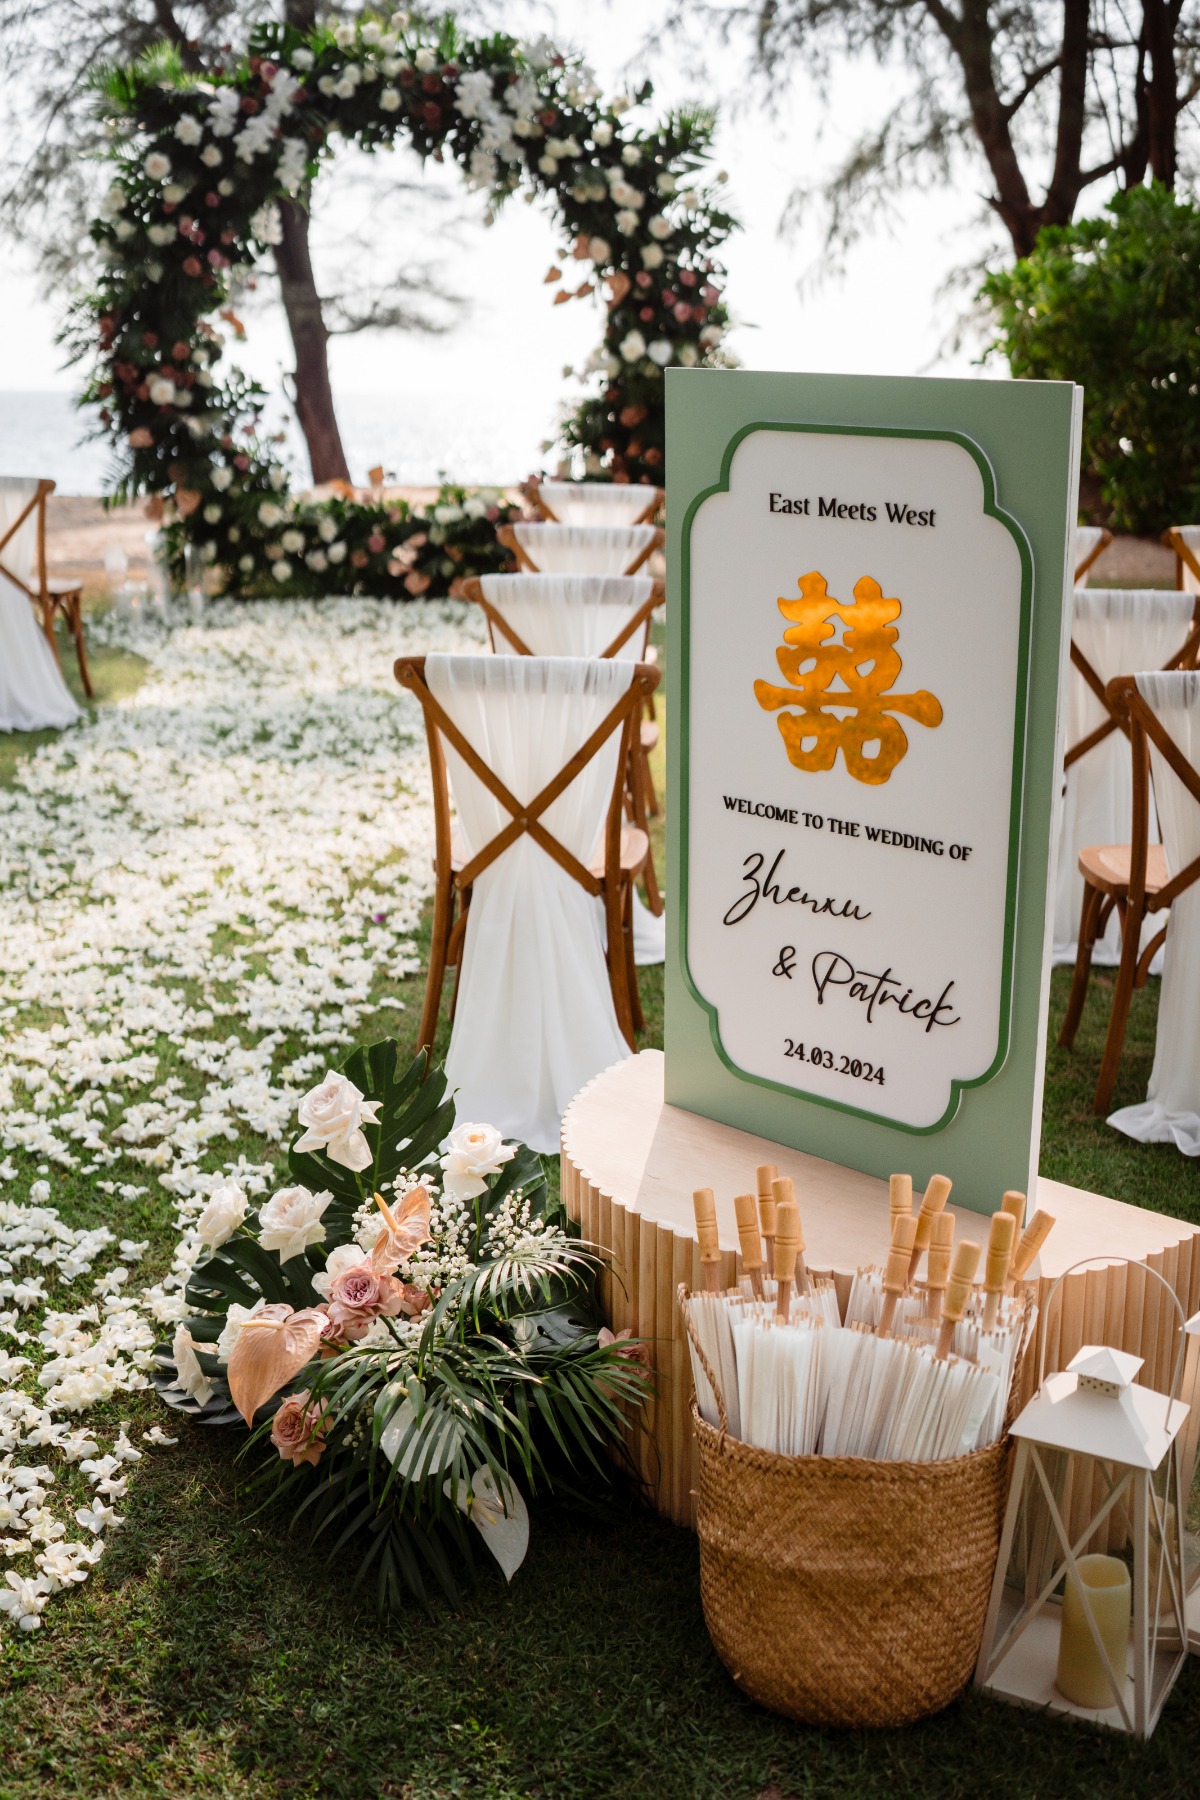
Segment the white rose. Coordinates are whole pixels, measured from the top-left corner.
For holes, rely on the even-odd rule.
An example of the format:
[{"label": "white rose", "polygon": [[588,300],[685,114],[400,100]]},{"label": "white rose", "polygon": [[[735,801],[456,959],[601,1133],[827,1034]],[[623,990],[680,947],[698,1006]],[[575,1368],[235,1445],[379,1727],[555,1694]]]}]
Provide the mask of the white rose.
[{"label": "white rose", "polygon": [[320,1219],[334,1197],[325,1190],[315,1195],[301,1184],[277,1192],[258,1214],[261,1228],[260,1239],[263,1248],[277,1250],[282,1264],[302,1254],[310,1245],[323,1242],[327,1233]]},{"label": "white rose", "polygon": [[478,520],[486,516],[487,504],[477,496],[468,498],[464,503],[462,511],[467,519]]},{"label": "white rose", "polygon": [[281,491],[287,485],[287,471],[283,466],[277,464],[270,469],[268,476],[269,483],[276,492]]},{"label": "white rose", "polygon": [[254,567],[254,559],[252,555],[247,554],[240,557],[238,563],[239,568],[243,573],[248,573],[252,571]]},{"label": "white rose", "polygon": [[630,236],[637,232],[639,221],[639,216],[636,210],[629,209],[623,209],[618,211],[615,217],[617,228],[623,235]]},{"label": "white rose", "polygon": [[435,52],[426,46],[417,51],[414,60],[416,69],[420,72],[429,72],[437,67],[437,58]]},{"label": "white rose", "polygon": [[235,1181],[223,1181],[213,1189],[207,1206],[197,1222],[197,1231],[204,1245],[214,1249],[228,1241],[245,1219],[248,1204],[245,1191]]},{"label": "white rose", "polygon": [[672,359],[673,348],[669,340],[657,340],[649,344],[647,354],[660,368],[668,365]]},{"label": "white rose", "polygon": [[302,532],[291,528],[282,534],[281,541],[283,548],[290,553],[297,554],[303,551],[305,544],[305,539]]},{"label": "white rose", "polygon": [[664,259],[664,252],[658,244],[649,244],[642,247],[641,258],[643,265],[647,270],[655,270],[662,266]]},{"label": "white rose", "polygon": [[452,503],[448,503],[437,506],[434,510],[433,517],[439,524],[452,524],[460,522],[464,516],[463,509]]},{"label": "white rose", "polygon": [[317,86],[320,93],[324,96],[328,97],[333,95],[335,87],[334,78],[328,75],[324,75],[318,79]]},{"label": "white rose", "polygon": [[175,387],[171,381],[163,377],[157,377],[149,383],[149,397],[152,403],[159,405],[168,405],[174,402],[176,395]]},{"label": "white rose", "polygon": [[498,1173],[516,1154],[516,1145],[505,1145],[501,1133],[493,1126],[482,1124],[463,1124],[455,1128],[446,1141],[441,1167],[444,1173],[443,1191],[454,1200],[466,1201],[485,1191],[486,1183],[484,1177]]},{"label": "white rose", "polygon": [[381,35],[381,27],[377,22],[371,21],[361,27],[361,40],[367,45],[372,46],[378,43]]},{"label": "white rose", "polygon": [[161,152],[152,152],[146,158],[143,166],[147,175],[153,180],[160,181],[165,180],[171,171],[170,159]]},{"label": "white rose", "polygon": [[115,235],[119,241],[126,241],[134,235],[136,228],[132,221],[121,219],[115,223],[113,228]]},{"label": "white rose", "polygon": [[646,354],[646,342],[640,331],[635,329],[630,331],[619,345],[621,356],[629,363],[634,363],[642,359]]},{"label": "white rose", "polygon": [[621,94],[612,101],[611,106],[613,112],[619,115],[631,109],[634,103],[632,97],[626,94]]},{"label": "white rose", "polygon": [[213,168],[219,167],[223,159],[221,150],[215,144],[210,144],[201,151],[200,160],[206,167]]},{"label": "white rose", "polygon": [[390,87],[386,87],[380,92],[378,104],[381,110],[390,113],[398,111],[401,103],[401,95],[397,89]]},{"label": "white rose", "polygon": [[706,347],[712,347],[720,343],[724,335],[724,327],[714,324],[703,327],[699,335],[699,342]]},{"label": "white rose", "polygon": [[538,170],[548,177],[556,176],[558,169],[558,162],[553,156],[544,155],[538,159]]},{"label": "white rose", "polygon": [[324,516],[318,521],[317,530],[322,541],[328,544],[333,542],[337,535],[338,526],[336,521],[330,517]]},{"label": "white rose", "polygon": [[222,178],[217,187],[217,191],[220,196],[225,197],[231,196],[235,190],[235,184],[230,178]]},{"label": "white rose", "polygon": [[658,192],[665,197],[671,197],[677,190],[677,180],[673,174],[664,170],[657,177],[656,184]]},{"label": "white rose", "polygon": [[648,220],[648,229],[651,236],[658,240],[664,240],[670,236],[672,228],[669,221],[661,215],[657,215]]},{"label": "white rose", "polygon": [[610,122],[602,120],[595,125],[592,132],[593,143],[597,146],[603,148],[611,144],[614,132],[614,128]]},{"label": "white rose", "polygon": [[203,134],[201,122],[193,116],[185,114],[180,117],[175,126],[174,133],[176,139],[184,145],[193,146],[199,143]]},{"label": "white rose", "polygon": [[240,542],[241,536],[241,527],[234,525],[228,528],[227,536],[230,543],[236,543]]},{"label": "white rose", "polygon": [[685,343],[679,347],[678,358],[681,365],[687,367],[695,367],[698,361],[698,354],[696,346],[690,343]]},{"label": "white rose", "polygon": [[218,503],[210,503],[203,508],[203,520],[210,524],[217,524],[223,515],[223,508]]},{"label": "white rose", "polygon": [[306,555],[305,560],[307,566],[314,572],[324,572],[328,566],[328,559],[325,553],[319,550],[313,550]]},{"label": "white rose", "polygon": [[261,1297],[252,1307],[245,1307],[235,1302],[230,1304],[226,1317],[226,1323],[215,1345],[216,1354],[222,1361],[227,1363],[243,1327],[246,1322],[260,1312],[267,1303]]},{"label": "white rose", "polygon": [[626,166],[634,166],[641,161],[641,149],[635,144],[626,144],[622,149],[621,155],[622,161]]},{"label": "white rose", "polygon": [[348,72],[334,84],[332,92],[336,97],[348,100],[354,97],[358,84],[356,79],[351,79]]},{"label": "white rose", "polygon": [[272,563],[271,570],[272,575],[275,580],[282,583],[288,580],[292,573],[292,564],[285,559],[281,558]]},{"label": "white rose", "polygon": [[596,264],[603,264],[609,261],[612,253],[610,244],[600,236],[590,238],[587,246],[590,259]]},{"label": "white rose", "polygon": [[258,508],[258,516],[261,523],[269,529],[277,525],[283,516],[281,508],[275,503],[271,501],[263,501]]},{"label": "white rose", "polygon": [[315,60],[312,52],[302,47],[292,51],[290,60],[293,67],[303,72],[310,70]]},{"label": "white rose", "polygon": [[211,481],[214,488],[219,492],[225,492],[230,486],[233,480],[233,471],[227,467],[217,466],[211,470]]},{"label": "white rose", "polygon": [[347,545],[342,542],[332,542],[328,553],[329,561],[333,564],[339,564],[345,559],[347,552]]},{"label": "white rose", "polygon": [[297,1151],[323,1149],[330,1159],[342,1166],[357,1171],[365,1169],[373,1162],[371,1152],[360,1126],[375,1122],[381,1102],[367,1102],[359,1089],[344,1076],[328,1070],[324,1080],[301,1100],[298,1110],[299,1123],[307,1129],[295,1145]]},{"label": "white rose", "polygon": [[[324,1299],[328,1299],[333,1281],[348,1270],[361,1264],[364,1260],[364,1248],[357,1243],[349,1243],[335,1248],[329,1253],[324,1272],[312,1276],[312,1286]],[[382,1220],[370,1223],[372,1248],[382,1228]]]},{"label": "white rose", "polygon": [[203,1406],[212,1398],[214,1391],[212,1383],[204,1373],[195,1354],[196,1346],[186,1325],[178,1324],[172,1346],[172,1355],[177,1371],[176,1380],[172,1385],[190,1396]]},{"label": "white rose", "polygon": [[355,42],[355,26],[351,24],[342,24],[337,27],[334,34],[337,45],[342,48],[347,48]]}]

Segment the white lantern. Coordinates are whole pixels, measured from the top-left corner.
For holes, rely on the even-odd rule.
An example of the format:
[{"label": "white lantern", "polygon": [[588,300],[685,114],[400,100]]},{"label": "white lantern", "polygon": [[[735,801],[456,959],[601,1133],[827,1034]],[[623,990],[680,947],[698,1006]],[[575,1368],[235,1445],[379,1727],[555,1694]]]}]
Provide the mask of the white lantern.
[{"label": "white lantern", "polygon": [[[1177,1398],[1184,1351],[1182,1338],[1170,1397],[1133,1383],[1143,1359],[1103,1346],[1084,1346],[1062,1372],[1045,1379],[1012,1428],[1017,1449],[993,1587],[974,1685],[1012,1701],[1057,1711],[1149,1737],[1187,1654],[1182,1543],[1187,1491],[1182,1482],[1183,1430],[1190,1408]],[[1183,1311],[1168,1284],[1148,1268],[1167,1290],[1183,1324]]]}]

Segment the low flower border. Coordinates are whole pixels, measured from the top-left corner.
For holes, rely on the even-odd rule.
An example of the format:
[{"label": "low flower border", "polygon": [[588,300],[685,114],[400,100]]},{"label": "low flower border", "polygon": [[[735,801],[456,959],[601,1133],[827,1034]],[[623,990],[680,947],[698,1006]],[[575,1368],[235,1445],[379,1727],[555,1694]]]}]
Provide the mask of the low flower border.
[{"label": "low flower border", "polygon": [[258,257],[279,237],[278,198],[306,194],[338,135],[373,150],[405,136],[422,157],[453,158],[495,208],[516,191],[550,200],[567,248],[546,278],[558,303],[604,290],[604,341],[588,363],[589,393],[562,424],[561,439],[593,478],[657,484],[664,474],[663,371],[668,365],[721,366],[727,317],[716,253],[735,223],[704,173],[715,121],[708,110],[680,110],[646,131],[625,117],[650,91],[604,103],[586,66],[543,41],[464,37],[450,16],[434,24],[397,14],[303,32],[277,24],[257,30],[244,57],[196,76],[165,46],[105,78],[101,89],[115,175],[91,234],[104,267],[99,282],[74,313],[68,335],[75,357],[93,364],[81,401],[95,404],[118,459],[113,498],[147,494],[159,505],[174,566],[194,544],[211,570],[209,584],[237,593],[364,593],[399,598],[445,590],[452,579],[507,566],[493,529],[519,510],[500,492],[446,484],[428,515],[400,503],[298,499],[261,421],[265,392],[234,367],[221,371],[228,341],[244,335],[233,306]]}]

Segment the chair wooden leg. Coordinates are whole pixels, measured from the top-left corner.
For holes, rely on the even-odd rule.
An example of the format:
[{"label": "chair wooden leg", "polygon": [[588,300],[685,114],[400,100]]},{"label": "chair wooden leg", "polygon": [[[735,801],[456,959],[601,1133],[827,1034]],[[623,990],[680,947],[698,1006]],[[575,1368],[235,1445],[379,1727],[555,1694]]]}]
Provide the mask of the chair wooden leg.
[{"label": "chair wooden leg", "polygon": [[61,661],[55,629],[55,610],[52,600],[40,604],[42,629],[61,673]]},{"label": "chair wooden leg", "polygon": [[629,983],[628,953],[625,945],[624,910],[619,885],[613,884],[606,889],[605,900],[610,985],[619,1027],[631,1050],[636,1048]]},{"label": "chair wooden leg", "polygon": [[1083,1012],[1089,981],[1099,914],[1103,898],[1101,891],[1085,881],[1079,929],[1076,964],[1067,1008],[1058,1041],[1059,1048],[1072,1048]]},{"label": "chair wooden leg", "polygon": [[639,1032],[645,1029],[645,1018],[641,1003],[634,949],[633,910],[634,879],[631,874],[628,884],[623,909],[623,941],[626,963],[626,977],[630,995],[632,1020],[635,1030]]},{"label": "chair wooden leg", "polygon": [[1141,931],[1141,917],[1134,918],[1127,906],[1122,913],[1122,954],[1114,992],[1112,1008],[1093,1105],[1093,1112],[1100,1116],[1107,1114],[1115,1085],[1135,982]]},{"label": "chair wooden leg", "polygon": [[[649,836],[648,827],[645,783],[649,782],[648,770],[643,767],[645,760],[639,748],[635,747],[631,754],[629,783],[632,818],[634,825]],[[656,916],[662,916],[664,906],[657,880],[657,876],[652,852],[648,850],[643,872],[649,910]]]},{"label": "chair wooden leg", "polygon": [[444,887],[439,878],[436,886],[429,966],[420,1029],[418,1048],[427,1049],[432,1056],[446,967],[446,952],[453,921],[453,898],[447,882]]},{"label": "chair wooden leg", "polygon": [[87,661],[82,611],[81,596],[75,596],[70,603],[69,620],[74,640],[82,684],[86,695],[90,699],[95,697]]},{"label": "chair wooden leg", "polygon": [[646,809],[651,816],[657,816],[661,809],[650,768],[648,754],[638,741],[634,753],[645,785]]}]

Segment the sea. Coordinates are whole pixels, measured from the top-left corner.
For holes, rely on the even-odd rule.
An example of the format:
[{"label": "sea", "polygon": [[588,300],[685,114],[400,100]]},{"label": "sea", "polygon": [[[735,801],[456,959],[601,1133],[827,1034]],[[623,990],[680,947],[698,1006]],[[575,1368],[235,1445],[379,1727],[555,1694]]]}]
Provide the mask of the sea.
[{"label": "sea", "polygon": [[[382,463],[389,481],[407,485],[433,484],[443,476],[470,484],[503,484],[517,481],[546,462],[538,440],[547,423],[513,408],[507,398],[473,394],[467,407],[446,404],[446,395],[414,391],[404,396],[351,393],[336,396],[338,418],[352,478],[365,484],[369,468]],[[34,475],[54,480],[60,495],[97,495],[109,491],[116,477],[111,450],[98,436],[94,409],[79,408],[69,391],[0,391],[0,474]],[[266,415],[270,428],[286,434],[280,450],[297,485],[310,479],[303,440],[287,405],[280,399]]]}]

